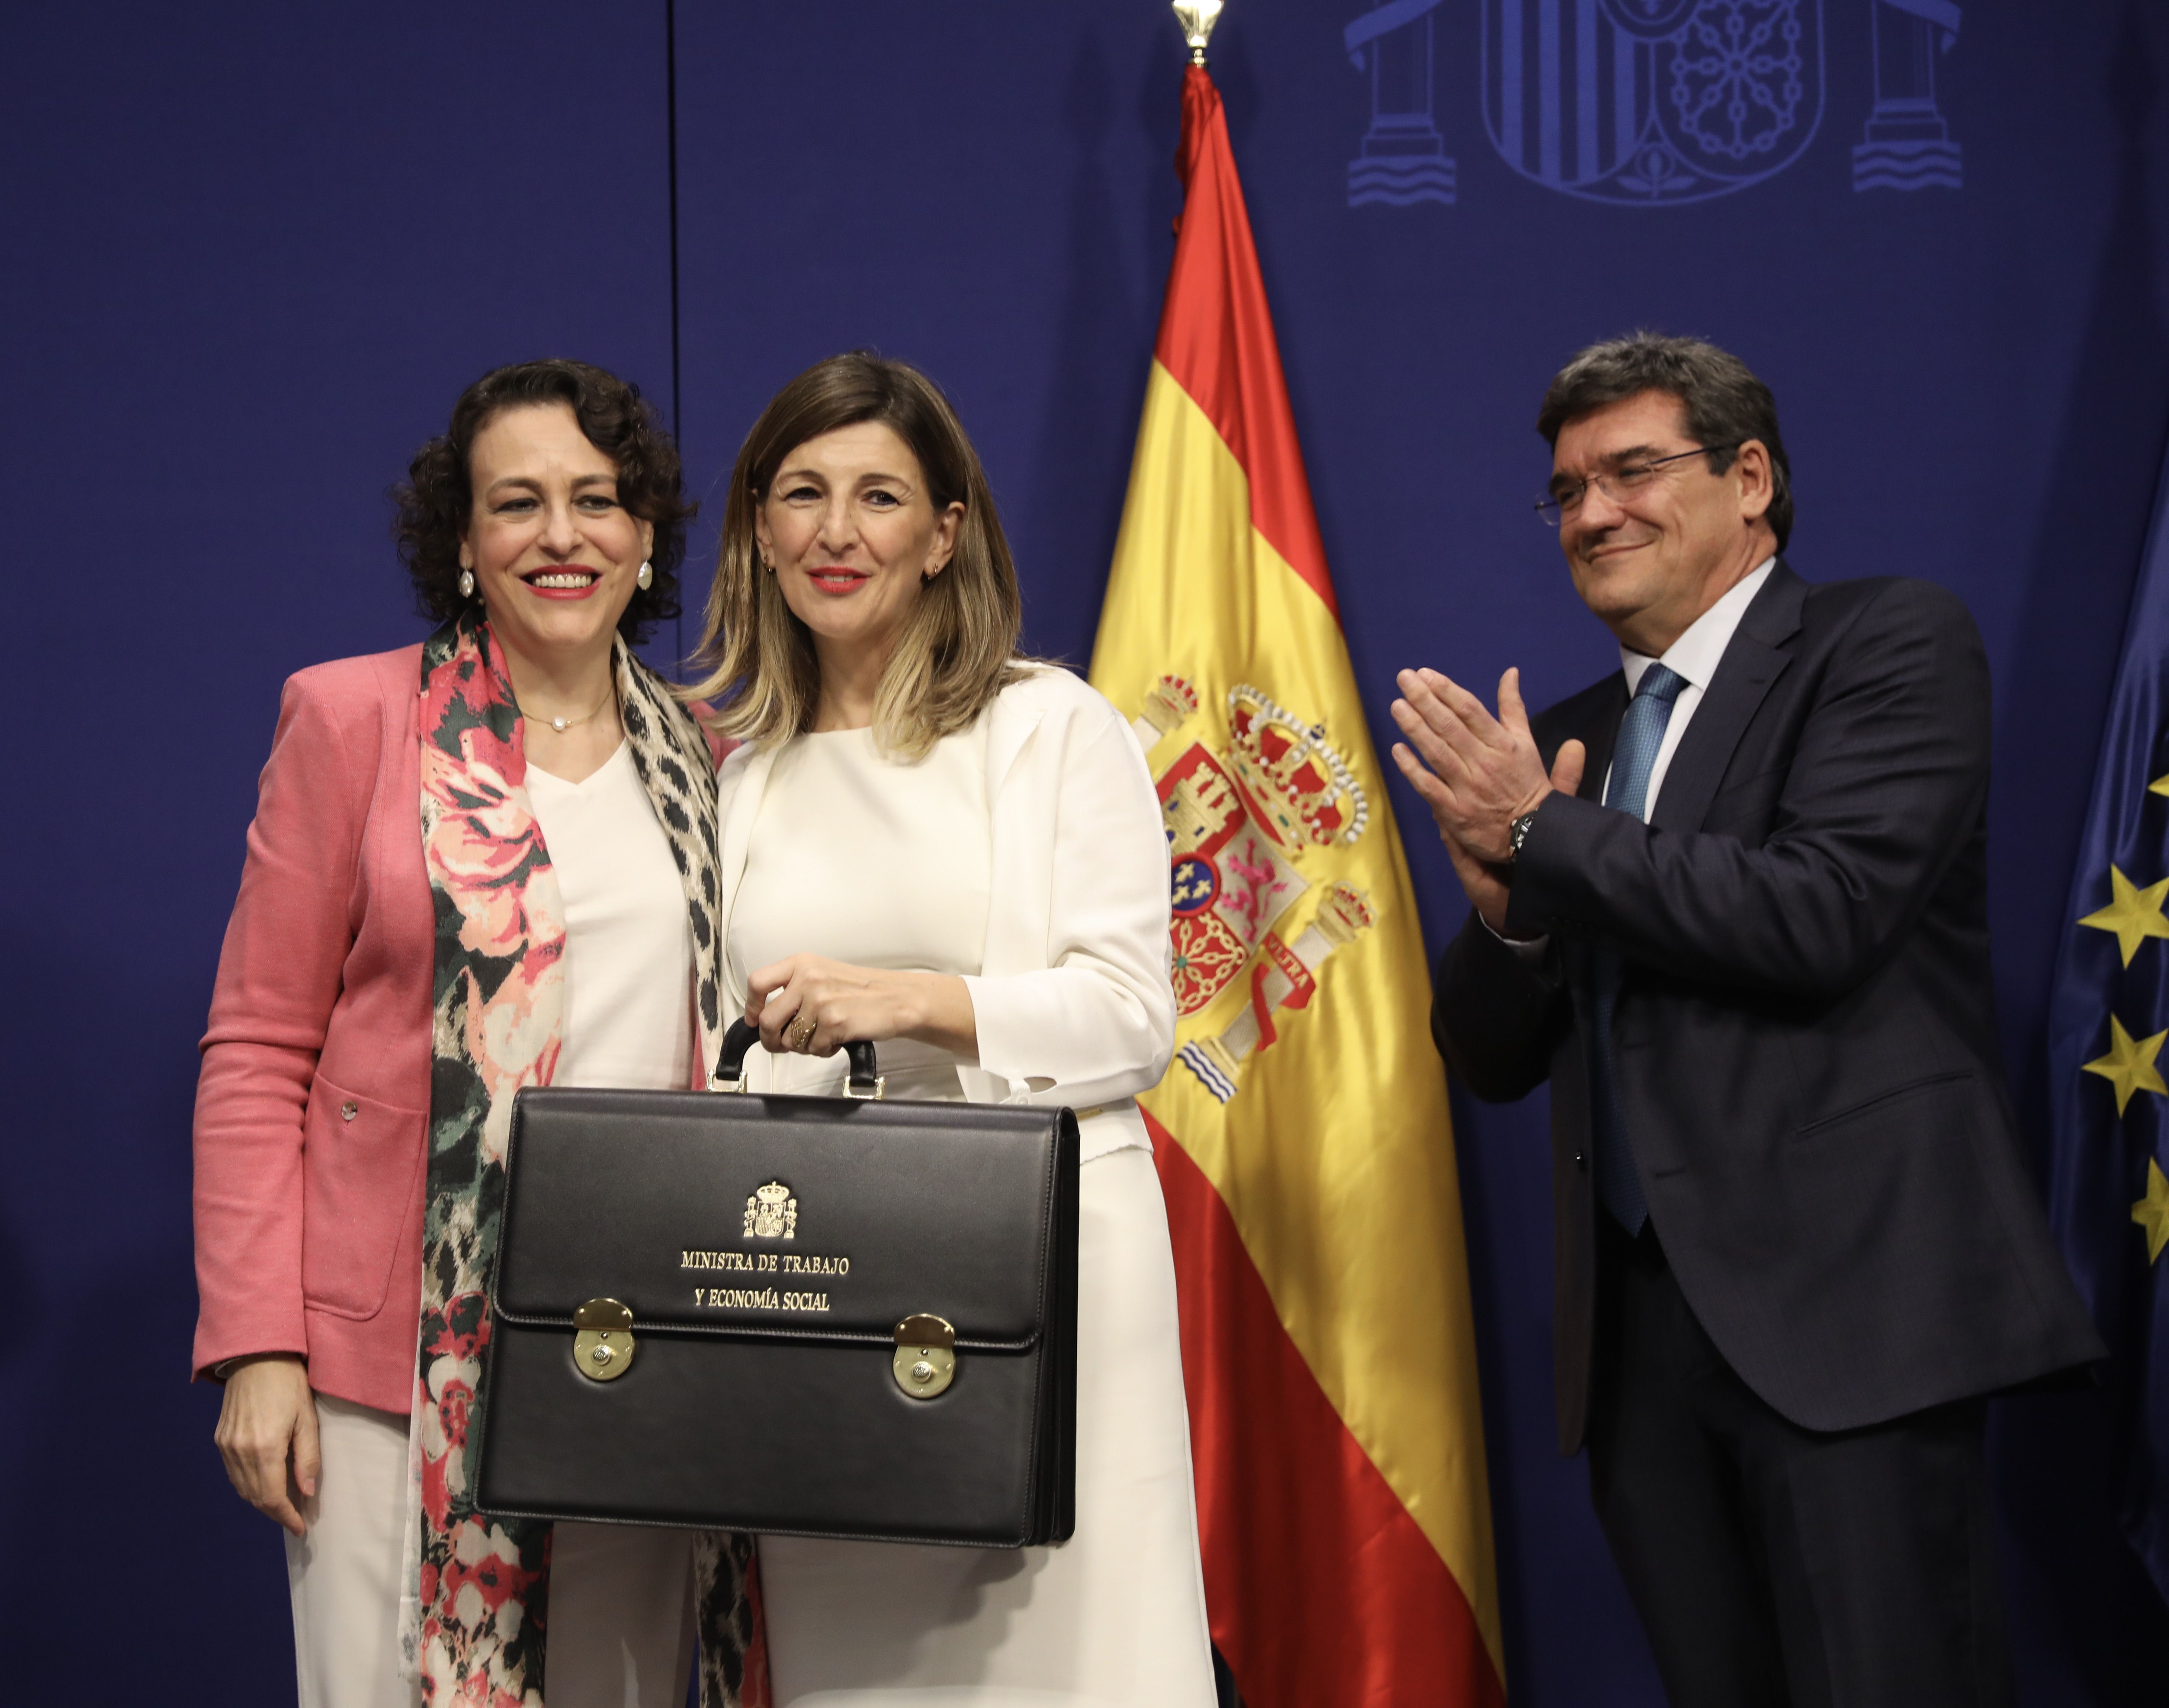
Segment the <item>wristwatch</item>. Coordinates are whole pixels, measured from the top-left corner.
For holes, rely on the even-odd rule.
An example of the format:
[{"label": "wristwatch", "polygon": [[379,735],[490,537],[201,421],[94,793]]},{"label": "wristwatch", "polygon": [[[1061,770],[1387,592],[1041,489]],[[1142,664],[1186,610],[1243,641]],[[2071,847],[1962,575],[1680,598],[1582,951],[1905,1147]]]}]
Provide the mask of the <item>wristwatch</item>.
[{"label": "wristwatch", "polygon": [[1509,826],[1510,860],[1517,859],[1536,817],[1536,813],[1532,811],[1514,819]]}]

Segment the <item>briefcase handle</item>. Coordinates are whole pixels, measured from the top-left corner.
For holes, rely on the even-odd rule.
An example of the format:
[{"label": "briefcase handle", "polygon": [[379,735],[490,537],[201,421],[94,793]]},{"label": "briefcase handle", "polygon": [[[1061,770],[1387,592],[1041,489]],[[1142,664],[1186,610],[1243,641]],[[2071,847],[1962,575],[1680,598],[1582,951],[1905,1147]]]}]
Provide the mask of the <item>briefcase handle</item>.
[{"label": "briefcase handle", "polygon": [[[759,1028],[741,1018],[732,1022],[724,1037],[711,1084],[714,1088],[742,1092],[744,1088],[744,1060],[751,1047],[759,1040]],[[879,1099],[882,1095],[883,1081],[877,1074],[875,1049],[871,1041],[860,1040],[842,1047],[848,1058],[847,1096],[866,1099]]]}]

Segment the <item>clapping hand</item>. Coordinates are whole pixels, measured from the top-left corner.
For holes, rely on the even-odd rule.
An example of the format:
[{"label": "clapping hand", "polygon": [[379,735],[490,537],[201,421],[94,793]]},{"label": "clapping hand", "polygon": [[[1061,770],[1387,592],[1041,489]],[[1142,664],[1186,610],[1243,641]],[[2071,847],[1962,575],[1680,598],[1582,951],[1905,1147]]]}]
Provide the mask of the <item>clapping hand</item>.
[{"label": "clapping hand", "polygon": [[1392,748],[1394,761],[1429,808],[1470,902],[1495,931],[1503,928],[1509,892],[1511,825],[1555,791],[1573,793],[1580,782],[1586,752],[1579,740],[1564,743],[1548,775],[1529,727],[1516,669],[1508,669],[1500,681],[1498,715],[1495,718],[1477,697],[1436,670],[1404,670],[1396,678],[1403,696],[1392,703],[1391,713],[1407,739]]}]

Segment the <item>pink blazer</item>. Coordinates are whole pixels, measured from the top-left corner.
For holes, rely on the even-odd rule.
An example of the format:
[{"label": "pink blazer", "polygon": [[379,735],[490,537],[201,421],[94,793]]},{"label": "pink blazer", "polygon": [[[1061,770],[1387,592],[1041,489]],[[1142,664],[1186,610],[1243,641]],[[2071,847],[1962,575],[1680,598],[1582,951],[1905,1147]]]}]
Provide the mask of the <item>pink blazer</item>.
[{"label": "pink blazer", "polygon": [[[269,1351],[304,1354],[316,1391],[401,1414],[411,1407],[418,1325],[434,947],[433,902],[421,846],[418,723],[420,645],[313,666],[288,679],[215,986],[195,1108],[194,1214],[200,1309],[192,1363],[200,1377],[232,1357]],[[710,737],[717,758],[731,745]]]},{"label": "pink blazer", "polygon": [[234,1356],[274,1350],[304,1353],[317,1391],[402,1414],[411,1406],[418,1320],[433,946],[432,899],[420,843],[418,715],[420,648],[316,665],[288,680],[215,985],[195,1109],[194,1214],[200,1309],[192,1359],[199,1375]]}]

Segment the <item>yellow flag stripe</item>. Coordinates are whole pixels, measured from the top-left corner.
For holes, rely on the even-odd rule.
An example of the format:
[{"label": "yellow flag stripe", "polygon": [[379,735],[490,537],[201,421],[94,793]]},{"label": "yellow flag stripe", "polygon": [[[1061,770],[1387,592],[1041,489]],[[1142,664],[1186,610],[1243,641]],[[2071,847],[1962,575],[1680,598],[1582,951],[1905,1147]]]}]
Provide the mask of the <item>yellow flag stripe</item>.
[{"label": "yellow flag stripe", "polygon": [[[1219,1191],[1295,1344],[1350,1430],[1460,1583],[1502,1677],[1503,1660],[1458,1187],[1443,1074],[1428,1033],[1428,976],[1412,889],[1339,625],[1324,602],[1252,526],[1245,473],[1205,414],[1157,360],[1151,371],[1127,509],[1094,659],[1094,683],[1133,718],[1162,675],[1178,675],[1196,691],[1197,712],[1155,740],[1149,756],[1157,777],[1196,742],[1227,750],[1229,690],[1246,683],[1326,733],[1367,796],[1368,822],[1356,841],[1303,850],[1298,863],[1308,886],[1274,929],[1290,942],[1312,923],[1333,883],[1351,884],[1367,902],[1373,922],[1330,952],[1307,1006],[1276,1014],[1281,1040],[1247,1058],[1239,1089],[1224,1105],[1180,1065],[1145,1102]],[[1182,1041],[1222,1036],[1251,1005],[1248,977],[1234,980],[1182,1023]]]}]

